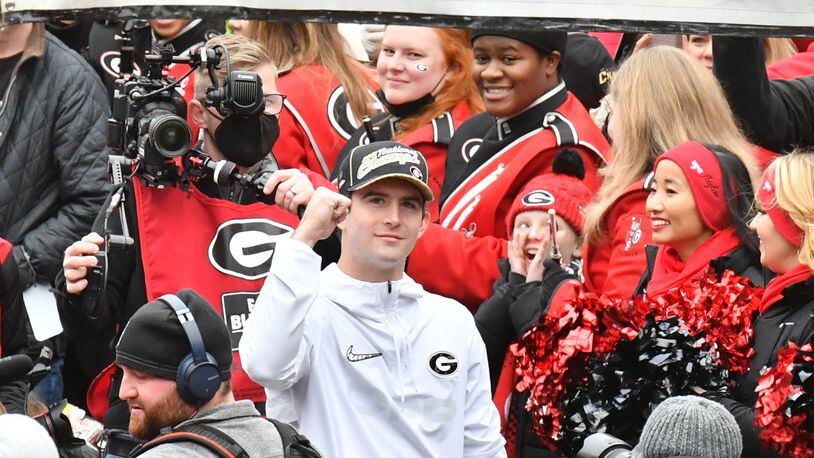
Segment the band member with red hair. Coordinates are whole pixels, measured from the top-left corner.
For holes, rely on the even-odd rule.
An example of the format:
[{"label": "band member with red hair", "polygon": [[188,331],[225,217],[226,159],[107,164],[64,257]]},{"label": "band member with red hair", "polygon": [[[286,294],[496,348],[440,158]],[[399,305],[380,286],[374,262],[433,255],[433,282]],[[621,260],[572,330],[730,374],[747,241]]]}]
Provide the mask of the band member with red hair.
[{"label": "band member with red hair", "polygon": [[[377,71],[381,88],[377,94],[387,111],[373,117],[369,125],[359,127],[340,153],[336,168],[354,147],[373,141],[396,140],[421,152],[429,163],[431,180],[430,185],[435,195],[439,195],[444,180],[448,145],[457,128],[470,116],[483,110],[483,105],[472,77],[472,50],[467,29],[437,28],[392,25],[386,27],[377,64]],[[436,200],[430,206],[431,220],[436,221],[438,217],[438,204]]]}]

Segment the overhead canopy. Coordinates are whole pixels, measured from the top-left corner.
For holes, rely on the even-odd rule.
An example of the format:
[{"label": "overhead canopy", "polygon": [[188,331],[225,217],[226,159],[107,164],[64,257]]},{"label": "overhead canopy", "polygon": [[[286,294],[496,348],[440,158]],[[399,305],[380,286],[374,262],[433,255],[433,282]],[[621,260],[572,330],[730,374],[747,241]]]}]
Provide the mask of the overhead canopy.
[{"label": "overhead canopy", "polygon": [[74,18],[86,16],[127,18],[176,17],[224,17],[332,22],[370,22],[444,26],[501,26],[515,28],[541,27],[574,30],[648,31],[666,33],[710,33],[788,36],[795,35],[814,36],[814,0],[492,0],[167,0],[0,0],[5,21],[12,23],[59,18]]}]

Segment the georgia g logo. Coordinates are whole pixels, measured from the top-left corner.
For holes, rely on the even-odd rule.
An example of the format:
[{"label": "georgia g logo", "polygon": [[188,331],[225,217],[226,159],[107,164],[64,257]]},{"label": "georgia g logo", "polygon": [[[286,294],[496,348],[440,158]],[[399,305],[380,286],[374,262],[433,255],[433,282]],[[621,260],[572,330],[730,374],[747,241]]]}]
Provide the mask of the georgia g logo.
[{"label": "georgia g logo", "polygon": [[293,228],[267,219],[253,218],[226,221],[219,226],[209,246],[209,259],[212,265],[219,271],[228,275],[248,280],[256,280],[267,276],[274,253],[276,240],[281,236],[292,232]]},{"label": "georgia g logo", "polygon": [[527,206],[549,206],[553,204],[555,200],[554,196],[548,191],[544,190],[534,190],[525,195],[522,199],[522,203]]},{"label": "georgia g logo", "polygon": [[[335,131],[347,141],[361,124],[355,118],[348,98],[343,86],[339,85],[330,95],[327,105],[327,114],[330,122]],[[383,111],[380,103],[373,93],[370,93],[371,98],[377,101],[374,106],[377,111]]]},{"label": "georgia g logo", "polygon": [[475,155],[484,141],[480,138],[473,138],[468,140],[462,145],[461,150],[461,157],[465,163],[469,163],[470,161]]},{"label": "georgia g logo", "polygon": [[457,372],[459,365],[457,358],[452,353],[444,351],[438,351],[431,355],[428,362],[429,368],[432,372],[435,375],[442,378],[449,378]]}]

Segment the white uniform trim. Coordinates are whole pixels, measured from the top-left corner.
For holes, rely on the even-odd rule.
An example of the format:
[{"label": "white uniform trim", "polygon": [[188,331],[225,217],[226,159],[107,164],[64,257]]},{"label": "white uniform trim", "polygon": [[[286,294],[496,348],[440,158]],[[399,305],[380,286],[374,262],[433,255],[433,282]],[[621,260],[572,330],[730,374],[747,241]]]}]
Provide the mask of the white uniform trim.
[{"label": "white uniform trim", "polygon": [[288,100],[284,100],[284,106],[287,108],[302,127],[308,138],[311,145],[324,172],[326,177],[331,175],[331,171],[328,167],[326,162],[306,122],[293,105]]}]

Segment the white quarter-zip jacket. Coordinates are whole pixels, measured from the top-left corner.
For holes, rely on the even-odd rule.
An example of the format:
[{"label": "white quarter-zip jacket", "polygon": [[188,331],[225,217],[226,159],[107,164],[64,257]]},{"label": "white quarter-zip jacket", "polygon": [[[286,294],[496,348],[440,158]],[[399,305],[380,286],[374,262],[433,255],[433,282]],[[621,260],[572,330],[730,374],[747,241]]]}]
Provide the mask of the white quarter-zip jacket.
[{"label": "white quarter-zip jacket", "polygon": [[243,367],[250,377],[266,388],[268,416],[298,423],[301,431],[328,457],[505,457],[504,440],[500,434],[499,415],[492,401],[485,347],[470,312],[456,301],[426,292],[405,274],[401,280],[382,283],[368,283],[348,277],[334,263],[320,273],[320,258],[304,243],[291,239],[278,241],[269,274],[244,329],[239,348]]}]

